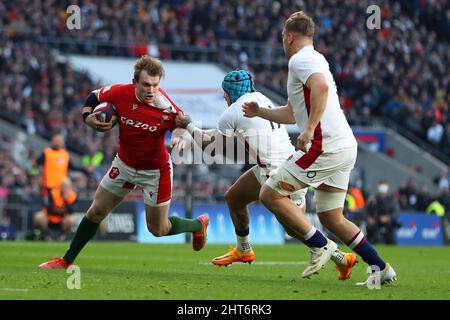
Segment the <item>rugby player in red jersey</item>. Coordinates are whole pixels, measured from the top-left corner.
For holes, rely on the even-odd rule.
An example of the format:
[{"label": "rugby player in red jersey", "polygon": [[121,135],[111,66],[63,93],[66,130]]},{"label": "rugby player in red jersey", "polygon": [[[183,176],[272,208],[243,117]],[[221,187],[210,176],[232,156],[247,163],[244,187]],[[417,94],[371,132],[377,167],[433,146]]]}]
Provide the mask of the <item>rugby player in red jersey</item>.
[{"label": "rugby player in red jersey", "polygon": [[206,232],[209,221],[208,215],[202,215],[195,219],[186,219],[178,217],[168,217],[172,185],[172,163],[165,145],[165,135],[168,130],[172,131],[176,128],[175,117],[180,110],[160,87],[160,81],[164,74],[164,69],[160,60],[147,56],[143,56],[135,62],[133,82],[128,84],[117,84],[101,88],[90,93],[86,100],[83,110],[83,120],[89,127],[102,132],[110,130],[113,126],[113,122],[105,123],[100,121],[92,110],[101,102],[111,102],[118,112],[119,136],[119,146],[118,153],[97,189],[93,202],[79,225],[75,235],[65,256],[38,265],[43,269],[66,268],[70,266],[84,246],[95,234],[101,221],[112,211],[135,186],[142,188],[145,205],[147,228],[155,237],[168,236],[188,232],[193,232],[193,249],[197,251],[202,249],[206,242]]}]

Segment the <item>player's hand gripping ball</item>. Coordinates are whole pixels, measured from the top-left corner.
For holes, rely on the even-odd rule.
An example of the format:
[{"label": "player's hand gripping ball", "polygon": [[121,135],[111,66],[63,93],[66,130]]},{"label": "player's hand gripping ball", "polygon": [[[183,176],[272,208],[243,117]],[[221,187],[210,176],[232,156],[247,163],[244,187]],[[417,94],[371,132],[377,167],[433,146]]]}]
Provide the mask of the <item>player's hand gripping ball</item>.
[{"label": "player's hand gripping ball", "polygon": [[97,116],[98,121],[106,123],[111,122],[112,122],[113,126],[117,123],[118,114],[116,109],[114,105],[113,104],[108,102],[104,102],[95,107],[95,108],[92,113],[100,112]]}]

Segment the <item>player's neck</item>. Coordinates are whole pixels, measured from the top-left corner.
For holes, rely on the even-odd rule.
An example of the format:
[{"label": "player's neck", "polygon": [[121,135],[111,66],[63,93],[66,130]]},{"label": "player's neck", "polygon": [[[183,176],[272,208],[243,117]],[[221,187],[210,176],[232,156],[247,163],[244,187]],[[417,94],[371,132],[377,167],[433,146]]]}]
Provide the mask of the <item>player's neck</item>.
[{"label": "player's neck", "polygon": [[304,38],[300,40],[299,40],[297,45],[296,48],[297,49],[296,52],[300,51],[302,49],[307,46],[311,46],[313,45],[313,41],[310,39]]},{"label": "player's neck", "polygon": [[302,38],[298,38],[293,44],[293,50],[294,54],[298,52],[307,46],[311,46],[313,45],[313,41],[311,38],[301,37]]}]

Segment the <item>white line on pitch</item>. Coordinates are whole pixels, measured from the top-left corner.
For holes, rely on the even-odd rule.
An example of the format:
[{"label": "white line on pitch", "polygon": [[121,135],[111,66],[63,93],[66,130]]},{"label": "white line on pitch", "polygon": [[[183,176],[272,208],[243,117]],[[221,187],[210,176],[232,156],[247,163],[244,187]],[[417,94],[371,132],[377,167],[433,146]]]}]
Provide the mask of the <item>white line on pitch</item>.
[{"label": "white line on pitch", "polygon": [[28,289],[24,289],[10,288],[0,288],[0,291],[15,291],[22,292],[26,292],[30,291]]},{"label": "white line on pitch", "polygon": [[[305,261],[256,261],[251,263],[253,265],[306,265],[309,263]],[[199,262],[199,264],[204,265],[210,265],[211,263],[212,262],[206,263],[208,262]]]}]

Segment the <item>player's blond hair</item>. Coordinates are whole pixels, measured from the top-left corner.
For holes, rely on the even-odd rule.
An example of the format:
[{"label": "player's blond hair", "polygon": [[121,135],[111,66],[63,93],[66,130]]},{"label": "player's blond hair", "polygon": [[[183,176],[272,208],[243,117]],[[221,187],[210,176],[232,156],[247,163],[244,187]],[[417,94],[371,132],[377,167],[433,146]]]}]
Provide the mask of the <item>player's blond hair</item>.
[{"label": "player's blond hair", "polygon": [[138,60],[137,59],[134,65],[134,78],[136,82],[137,80],[138,82],[140,73],[144,70],[151,76],[158,76],[161,78],[164,76],[165,72],[162,63],[159,59],[151,57],[147,55],[143,55],[145,56],[141,56]]},{"label": "player's blond hair", "polygon": [[302,11],[299,11],[292,14],[285,22],[284,28],[286,32],[290,32],[297,33],[303,36],[310,37],[312,38],[314,36],[315,28],[315,24],[311,17]]}]

